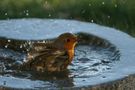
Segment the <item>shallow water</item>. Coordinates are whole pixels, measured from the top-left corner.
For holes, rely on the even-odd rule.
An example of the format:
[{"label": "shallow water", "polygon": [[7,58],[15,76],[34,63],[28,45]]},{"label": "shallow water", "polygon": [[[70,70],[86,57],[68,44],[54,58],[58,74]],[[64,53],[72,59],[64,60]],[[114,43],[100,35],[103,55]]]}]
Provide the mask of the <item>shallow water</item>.
[{"label": "shallow water", "polygon": [[[38,79],[39,80],[44,83],[51,82],[49,83],[44,85],[44,84],[39,87],[40,88],[42,87],[47,88],[51,86],[56,87],[69,87],[76,86],[77,81],[76,80],[80,78],[82,79],[86,79],[94,76],[99,75],[103,72],[108,70],[112,68],[113,64],[117,61],[116,57],[114,60],[115,55],[113,51],[111,51],[107,48],[102,47],[98,46],[88,45],[78,45],[75,50],[75,57],[72,63],[68,68],[68,71],[63,73],[53,75],[49,74],[43,73],[30,72],[20,71],[16,68],[17,69],[12,68],[12,66],[17,65],[19,65],[23,63],[26,57],[26,54],[21,52],[17,52],[9,49],[0,49],[0,57],[1,65],[3,68],[3,69],[0,76],[4,77],[2,78],[11,77],[15,77],[19,80],[21,81],[24,78],[30,80],[35,80],[31,83],[36,83]],[[3,86],[5,83],[5,87],[8,83],[5,78],[4,82],[3,80]],[[13,80],[14,83],[12,86],[12,87],[16,86],[14,84],[17,83],[16,80]],[[20,85],[20,88],[23,87],[25,88],[24,84]],[[28,81],[27,80],[23,80],[24,83]],[[34,88],[36,87],[32,86],[28,88]],[[39,76],[40,74],[40,78]]]}]

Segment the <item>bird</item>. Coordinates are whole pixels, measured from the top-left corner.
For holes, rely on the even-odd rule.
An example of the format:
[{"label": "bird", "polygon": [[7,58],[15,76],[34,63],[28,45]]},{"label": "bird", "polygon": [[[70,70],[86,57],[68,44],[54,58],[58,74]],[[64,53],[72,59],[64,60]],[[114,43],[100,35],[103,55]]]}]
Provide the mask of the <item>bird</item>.
[{"label": "bird", "polygon": [[28,52],[27,56],[26,61],[22,66],[24,66],[21,68],[28,70],[34,70],[42,72],[61,72],[67,70],[67,68],[72,61],[74,57],[75,49],[76,43],[77,45],[78,40],[77,36],[74,34],[70,33],[66,32],[68,33],[64,33],[60,35],[54,40],[49,42],[43,43],[35,43],[32,45],[32,49]]}]

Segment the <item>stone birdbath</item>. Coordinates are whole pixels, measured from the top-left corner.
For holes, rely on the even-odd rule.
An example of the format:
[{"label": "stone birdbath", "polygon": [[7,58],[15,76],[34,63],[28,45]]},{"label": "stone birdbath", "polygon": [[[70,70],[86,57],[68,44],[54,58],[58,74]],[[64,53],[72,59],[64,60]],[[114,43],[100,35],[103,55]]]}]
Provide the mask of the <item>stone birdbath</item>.
[{"label": "stone birdbath", "polygon": [[[135,38],[128,35],[113,28],[98,25],[93,23],[89,23],[72,20],[52,19],[16,19],[12,20],[0,20],[0,89],[43,89],[56,90],[58,89],[63,90],[67,89],[70,90],[74,89],[85,90],[135,90],[135,75],[134,77],[135,71]],[[56,38],[56,37],[65,32],[70,32],[76,34],[80,38],[80,42],[78,44],[75,49],[75,56],[72,64],[68,67],[68,71],[65,73],[59,73],[55,75],[50,75],[43,73],[30,72],[20,71],[17,69],[12,70],[11,65],[19,65],[26,61],[26,50],[27,52],[32,41],[36,42],[41,41],[45,42],[45,41]]]}]

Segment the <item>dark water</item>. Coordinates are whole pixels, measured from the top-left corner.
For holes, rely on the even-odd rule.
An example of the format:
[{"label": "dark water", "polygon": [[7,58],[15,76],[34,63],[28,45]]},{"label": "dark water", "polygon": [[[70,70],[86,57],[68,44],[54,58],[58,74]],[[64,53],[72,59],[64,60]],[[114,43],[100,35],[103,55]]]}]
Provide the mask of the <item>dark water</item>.
[{"label": "dark water", "polygon": [[[15,66],[22,64],[24,61],[25,63],[26,54],[21,52],[14,51],[9,49],[3,48],[0,49],[0,60],[1,68],[0,66],[1,72],[0,76],[6,79],[3,79],[5,80],[0,79],[1,81],[0,85],[8,87],[8,83],[10,87],[16,88],[43,88],[41,87],[48,88],[54,88],[69,87],[73,87],[78,85],[81,86],[81,82],[80,84],[77,79],[82,78],[80,79],[84,79],[84,81],[88,78],[93,77],[99,75],[105,71],[110,70],[113,66],[114,63],[118,60],[119,60],[118,55],[117,57],[116,52],[112,51],[111,50],[111,49],[98,46],[88,45],[78,45],[75,50],[75,57],[72,64],[69,66],[67,71],[66,72],[58,73],[52,73],[54,74],[47,73],[31,72],[21,71],[15,67],[13,69],[12,66],[17,65]],[[18,81],[17,81],[13,79],[12,82],[13,82],[12,85],[9,79],[8,79],[9,77],[16,78],[17,78]],[[17,86],[15,84],[19,81],[23,81],[23,83],[21,85]],[[24,83],[26,83],[28,79],[29,80],[30,80],[28,87],[26,87]],[[33,85],[33,83],[37,83],[39,85],[33,86],[31,86],[31,84]],[[2,82],[3,80],[3,84]],[[78,81],[75,81],[76,80]],[[37,82],[38,81],[40,82]],[[42,84],[43,83],[45,84]]]}]

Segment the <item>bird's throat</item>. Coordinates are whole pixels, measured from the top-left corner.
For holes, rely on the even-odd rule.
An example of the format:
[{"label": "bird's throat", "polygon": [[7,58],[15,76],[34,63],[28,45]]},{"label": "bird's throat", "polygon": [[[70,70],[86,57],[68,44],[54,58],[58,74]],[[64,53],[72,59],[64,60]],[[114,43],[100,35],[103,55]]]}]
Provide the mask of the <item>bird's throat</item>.
[{"label": "bird's throat", "polygon": [[68,50],[69,58],[71,64],[72,59],[73,61],[74,53],[74,49],[70,50]]},{"label": "bird's throat", "polygon": [[70,62],[70,64],[73,59],[74,55],[74,50],[76,43],[68,43],[70,44],[66,44],[65,47],[67,49],[69,57]]}]

